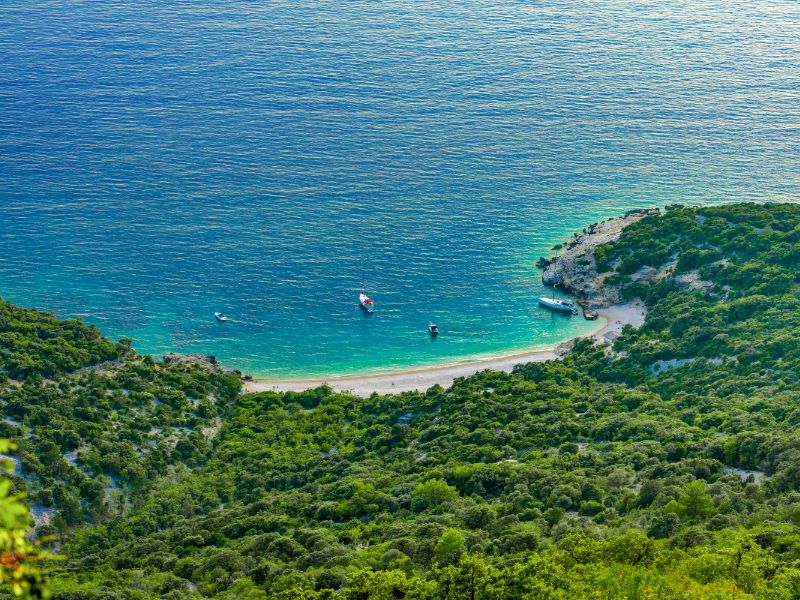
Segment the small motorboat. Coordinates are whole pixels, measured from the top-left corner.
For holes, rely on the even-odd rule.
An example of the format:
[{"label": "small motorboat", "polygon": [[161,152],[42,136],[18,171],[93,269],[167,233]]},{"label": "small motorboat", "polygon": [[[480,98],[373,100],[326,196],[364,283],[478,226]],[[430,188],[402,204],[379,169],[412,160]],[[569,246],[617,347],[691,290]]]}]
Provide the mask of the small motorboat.
[{"label": "small motorboat", "polygon": [[372,314],[374,311],[374,303],[373,299],[369,298],[364,292],[359,295],[359,303],[362,309],[364,309],[367,313]]},{"label": "small motorboat", "polygon": [[429,322],[428,327],[429,333],[430,331],[431,336],[438,336],[439,332],[437,325],[432,322]]},{"label": "small motorboat", "polygon": [[224,322],[229,321],[229,318],[222,313],[220,312],[215,312],[214,315],[217,320],[221,322]]},{"label": "small motorboat", "polygon": [[553,298],[540,297],[538,300],[539,304],[551,310],[558,312],[570,313],[575,316],[578,312],[576,306],[571,302],[564,300]]}]

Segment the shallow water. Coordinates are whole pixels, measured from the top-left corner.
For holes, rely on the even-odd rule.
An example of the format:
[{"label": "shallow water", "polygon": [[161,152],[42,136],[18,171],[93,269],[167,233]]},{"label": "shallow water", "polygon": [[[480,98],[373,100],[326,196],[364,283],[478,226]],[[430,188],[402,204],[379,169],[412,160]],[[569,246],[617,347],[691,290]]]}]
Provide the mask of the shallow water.
[{"label": "shallow water", "polygon": [[[592,329],[592,324],[545,312],[534,299],[543,292],[534,261],[576,229],[631,208],[673,203],[797,200],[800,186],[800,5],[793,1],[634,1],[324,2],[94,2],[74,0],[6,4],[0,30],[0,295],[17,302],[88,318],[112,337],[132,336],[140,352],[203,352],[244,370],[266,376],[308,376],[420,365],[549,345]],[[378,306],[369,318],[355,304],[362,281]],[[425,330],[432,318],[443,332],[432,341]],[[216,309],[231,315],[232,323],[215,322]]]}]

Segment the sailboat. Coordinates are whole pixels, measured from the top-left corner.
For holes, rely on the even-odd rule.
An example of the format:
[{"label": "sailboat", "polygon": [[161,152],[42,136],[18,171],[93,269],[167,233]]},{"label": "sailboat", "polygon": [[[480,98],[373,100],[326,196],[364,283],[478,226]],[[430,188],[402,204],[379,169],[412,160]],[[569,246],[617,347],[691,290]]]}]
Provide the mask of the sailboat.
[{"label": "sailboat", "polygon": [[571,302],[564,300],[553,298],[540,297],[538,300],[539,304],[549,309],[559,312],[564,312],[576,315],[578,311],[575,305]]}]

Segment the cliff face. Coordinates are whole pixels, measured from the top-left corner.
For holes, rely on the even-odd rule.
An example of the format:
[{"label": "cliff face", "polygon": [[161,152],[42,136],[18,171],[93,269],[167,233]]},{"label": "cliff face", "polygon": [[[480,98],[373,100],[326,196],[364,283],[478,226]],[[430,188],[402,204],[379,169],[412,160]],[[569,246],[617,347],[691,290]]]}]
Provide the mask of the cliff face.
[{"label": "cliff face", "polygon": [[623,302],[619,287],[605,284],[604,280],[610,273],[598,274],[593,250],[598,246],[618,239],[623,229],[627,226],[649,215],[660,214],[658,209],[631,210],[623,216],[592,225],[583,233],[568,242],[563,253],[543,263],[544,269],[542,280],[545,285],[559,288],[578,297],[580,304],[586,309],[594,310],[608,307]]}]

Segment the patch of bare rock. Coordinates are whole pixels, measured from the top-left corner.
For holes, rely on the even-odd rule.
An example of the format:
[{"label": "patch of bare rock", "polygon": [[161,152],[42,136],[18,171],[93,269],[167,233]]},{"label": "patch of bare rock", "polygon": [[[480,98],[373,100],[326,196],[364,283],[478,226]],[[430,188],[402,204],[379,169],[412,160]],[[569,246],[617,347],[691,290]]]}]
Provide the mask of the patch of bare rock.
[{"label": "patch of bare rock", "polygon": [[[187,354],[168,353],[163,356],[164,363],[169,364],[185,364],[189,365],[196,364],[201,366],[213,372],[223,372],[223,368],[214,356],[209,356],[191,353]],[[243,376],[239,370],[224,370],[224,375],[236,375],[247,381],[253,379],[249,376]]]}]

